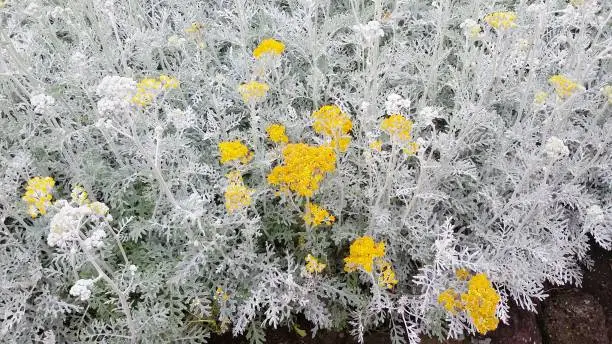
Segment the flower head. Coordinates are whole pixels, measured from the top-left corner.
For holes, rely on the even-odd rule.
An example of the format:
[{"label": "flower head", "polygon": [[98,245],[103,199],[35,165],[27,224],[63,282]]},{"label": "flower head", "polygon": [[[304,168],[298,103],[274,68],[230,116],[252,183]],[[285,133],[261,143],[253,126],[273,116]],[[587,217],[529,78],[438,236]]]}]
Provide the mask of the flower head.
[{"label": "flower head", "polygon": [[311,274],[320,273],[325,269],[326,265],[326,264],[322,263],[315,257],[311,254],[308,254],[305,259],[306,261],[306,265],[305,267],[307,272]]},{"label": "flower head", "polygon": [[489,14],[484,17],[485,22],[486,22],[492,27],[498,30],[508,29],[516,27],[515,23],[517,16],[515,12],[503,11],[495,12]]},{"label": "flower head", "polygon": [[350,247],[349,253],[350,253],[348,257],[344,258],[345,265],[344,270],[347,272],[353,272],[360,268],[368,272],[372,272],[374,263],[374,259],[384,257],[385,253],[385,244],[382,242],[376,243],[371,236],[364,236],[354,240]]},{"label": "flower head", "polygon": [[305,197],[311,197],[315,191],[317,191],[320,183],[326,174],[335,170],[336,158],[335,152],[332,148],[325,146],[313,146],[302,143],[289,144],[284,147],[282,152],[284,160],[284,163],[273,168],[267,179],[269,184],[279,186],[282,191],[289,190]]},{"label": "flower head", "polygon": [[471,276],[471,275],[470,271],[464,268],[459,268],[461,269],[457,269],[455,272],[456,277],[460,280],[468,280]]},{"label": "flower head", "polygon": [[484,334],[497,328],[499,321],[495,314],[497,306],[500,300],[500,297],[484,273],[480,273],[472,277],[468,283],[468,292],[461,295],[461,299],[464,309],[466,310],[478,332]]},{"label": "flower head", "polygon": [[388,134],[394,140],[400,142],[408,142],[412,138],[411,133],[413,125],[413,122],[400,114],[394,114],[384,119],[381,123],[381,129]]},{"label": "flower head", "polygon": [[452,314],[456,314],[458,310],[462,310],[463,306],[459,298],[459,294],[453,290],[455,289],[449,288],[444,291],[438,295],[438,303],[442,305],[446,310],[448,312]]},{"label": "flower head", "polygon": [[281,56],[285,49],[285,45],[281,42],[275,39],[269,38],[270,39],[265,39],[261,41],[259,45],[254,49],[253,53],[253,57],[258,60],[265,56]]},{"label": "flower head", "polygon": [[241,94],[242,98],[245,103],[253,103],[258,102],[262,100],[266,97],[269,87],[267,84],[255,81],[251,81],[246,83],[241,84],[238,88],[238,92]]},{"label": "flower head", "polygon": [[21,198],[28,204],[28,211],[31,217],[35,218],[39,215],[45,215],[49,206],[51,205],[52,191],[56,181],[51,177],[33,177],[27,182],[25,195]]},{"label": "flower head", "polygon": [[396,275],[390,262],[385,260],[381,263],[379,276],[378,277],[378,282],[379,286],[388,289],[392,289],[398,282]]},{"label": "flower head", "polygon": [[173,77],[165,75],[160,75],[159,78],[145,78],[136,84],[136,94],[132,97],[131,102],[136,105],[142,107],[150,105],[153,101],[163,90],[174,89],[179,87],[179,80]]},{"label": "flower head", "polygon": [[94,285],[94,280],[90,279],[78,279],[69,291],[70,295],[77,297],[82,301],[85,301],[89,299],[91,295],[91,291],[90,288]]},{"label": "flower head", "polygon": [[348,115],[341,110],[337,105],[325,105],[313,113],[312,116],[314,120],[313,127],[316,132],[331,139],[330,143],[333,148],[342,152],[346,151],[351,140],[350,136],[348,134],[352,128],[352,122]]},{"label": "flower head", "polygon": [[467,38],[475,40],[480,38],[483,36],[482,31],[482,27],[475,20],[471,19],[466,19],[460,24],[460,28],[462,28],[464,34]]},{"label": "flower head", "polygon": [[310,202],[306,204],[306,209],[303,218],[306,224],[314,227],[322,224],[331,225],[335,221],[335,217],[329,213],[326,209],[323,208],[318,205]]},{"label": "flower head", "polygon": [[219,143],[218,146],[220,154],[220,161],[222,164],[226,164],[232,161],[236,161],[237,160],[244,164],[248,163],[252,158],[252,154],[249,150],[248,147],[238,140],[231,141],[224,141]]},{"label": "flower head", "polygon": [[270,124],[266,129],[266,131],[270,140],[274,142],[279,144],[282,143],[288,143],[288,138],[285,132],[286,130],[285,126],[280,124]]},{"label": "flower head", "polygon": [[244,185],[242,177],[240,173],[235,171],[228,173],[227,177],[229,182],[224,194],[225,198],[225,203],[226,209],[229,213],[233,213],[238,210],[242,209],[248,206],[252,203],[251,196],[253,190],[248,188]]},{"label": "flower head", "polygon": [[554,75],[548,79],[549,83],[552,84],[555,89],[556,94],[561,98],[566,98],[572,95],[579,90],[579,85],[575,82],[563,75],[557,74],[559,75]]}]

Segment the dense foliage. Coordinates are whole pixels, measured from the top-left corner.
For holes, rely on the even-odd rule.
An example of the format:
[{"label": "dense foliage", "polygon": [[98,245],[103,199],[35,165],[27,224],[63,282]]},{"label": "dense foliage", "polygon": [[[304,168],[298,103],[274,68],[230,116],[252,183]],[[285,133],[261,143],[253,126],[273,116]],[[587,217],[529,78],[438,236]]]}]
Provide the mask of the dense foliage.
[{"label": "dense foliage", "polygon": [[7,343],[132,343],[205,342],[212,333],[245,334],[252,344],[265,341],[265,328],[288,327],[302,334],[298,322],[308,321],[310,335],[321,329],[347,329],[361,342],[365,332],[378,327],[389,328],[394,343],[417,343],[422,335],[454,337],[491,331],[507,319],[510,302],[535,312],[534,301],[546,298],[543,284],[580,284],[582,266],[589,267],[589,240],[612,250],[612,86],[608,72],[612,68],[611,2],[598,0],[487,1],[359,0],[129,0],[0,0],[0,341]]}]

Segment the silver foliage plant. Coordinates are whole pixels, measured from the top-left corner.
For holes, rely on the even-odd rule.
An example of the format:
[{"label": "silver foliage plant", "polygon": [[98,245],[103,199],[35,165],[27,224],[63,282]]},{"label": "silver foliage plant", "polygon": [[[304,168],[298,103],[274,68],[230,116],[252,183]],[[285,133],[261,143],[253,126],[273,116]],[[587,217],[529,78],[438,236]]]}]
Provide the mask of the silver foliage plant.
[{"label": "silver foliage plant", "polygon": [[[349,330],[360,342],[372,328],[389,327],[393,343],[417,343],[422,335],[457,337],[477,332],[470,316],[448,312],[438,300],[442,291],[458,286],[457,269],[486,274],[500,298],[495,317],[506,322],[511,302],[535,312],[534,302],[546,298],[545,284],[581,284],[581,266],[589,266],[589,241],[612,249],[612,162],[611,3],[598,0],[491,1],[282,0],[214,1],[5,0],[0,7],[0,341],[7,343],[132,343],[205,342],[214,331],[245,335],[253,344],[265,341],[264,328],[288,327],[298,331],[303,318],[312,326],[312,335],[321,329]],[[353,121],[348,150],[337,155],[336,170],[326,175],[313,199],[336,217],[332,226],[312,229],[302,221],[303,197],[282,194],[266,181],[270,171],[282,161],[280,148],[269,141],[264,128],[273,123],[284,124],[290,142],[323,143],[312,127],[312,112],[327,104],[336,104]],[[352,241],[367,234],[384,244],[398,284],[384,288],[364,273],[346,273],[342,266]],[[251,161],[238,167],[252,193],[248,208],[229,213],[224,203],[229,167],[220,163],[219,142],[239,139],[254,152]],[[54,178],[53,201],[46,214],[31,218],[23,197],[28,179],[38,176]],[[397,112],[414,122],[411,134],[419,149],[411,154],[402,153],[381,130],[380,121]],[[174,77],[181,85],[155,95],[145,107],[126,100],[136,95],[139,81],[162,75]],[[267,37],[284,43],[283,53],[270,59],[254,59],[252,50]],[[270,86],[259,102],[244,101],[238,90],[240,84],[256,79]],[[311,253],[328,266],[319,274],[305,272],[305,257]],[[513,11],[512,26],[486,21],[487,14]],[[562,86],[551,78],[557,74],[569,81]]]}]

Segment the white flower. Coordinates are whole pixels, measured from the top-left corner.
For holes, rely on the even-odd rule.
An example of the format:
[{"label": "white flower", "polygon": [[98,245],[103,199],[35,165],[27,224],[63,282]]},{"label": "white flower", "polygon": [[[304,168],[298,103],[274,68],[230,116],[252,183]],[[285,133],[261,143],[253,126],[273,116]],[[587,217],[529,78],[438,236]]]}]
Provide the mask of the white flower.
[{"label": "white flower", "polygon": [[55,99],[51,96],[43,94],[38,94],[31,97],[30,100],[31,105],[33,106],[36,113],[45,114],[49,114],[52,110],[51,106],[55,104]]},{"label": "white flower", "polygon": [[470,39],[479,39],[483,37],[484,35],[481,27],[475,20],[471,19],[466,19],[460,24],[460,28],[462,28],[465,36]]},{"label": "white flower", "polygon": [[136,265],[132,264],[131,263],[128,267],[129,272],[130,270],[131,275],[134,275],[138,269],[138,267]]},{"label": "white flower", "polygon": [[69,242],[78,240],[80,233],[80,228],[83,223],[84,218],[92,214],[92,210],[87,206],[72,207],[66,200],[56,201],[56,205],[61,205],[62,207],[58,213],[53,216],[50,225],[50,231],[47,240],[48,245],[52,247],[58,246],[63,248],[66,247]]},{"label": "white flower", "polygon": [[546,155],[553,160],[557,160],[566,156],[569,155],[569,150],[562,140],[554,136],[549,138],[544,146],[544,150]]},{"label": "white flower", "polygon": [[107,237],[105,231],[100,228],[96,228],[98,229],[93,230],[89,237],[84,240],[83,242],[83,246],[84,246],[86,250],[90,250],[100,248],[104,245],[103,239]]},{"label": "white flower", "polygon": [[168,112],[168,120],[171,121],[178,130],[183,130],[193,125],[195,121],[195,114],[193,110],[189,107],[185,110],[173,109]]},{"label": "white flower", "polygon": [[409,99],[403,99],[403,97],[397,94],[389,94],[385,103],[386,111],[388,115],[403,113],[402,109],[409,110],[411,103]]},{"label": "white flower", "polygon": [[94,280],[90,279],[80,279],[75,282],[75,283],[71,288],[69,292],[71,296],[79,297],[81,301],[85,301],[89,299],[91,295],[91,291],[90,289],[94,282]]},{"label": "white flower", "polygon": [[359,33],[364,41],[370,46],[375,40],[384,36],[384,32],[381,27],[379,21],[371,21],[366,24],[358,24],[353,26],[352,28],[355,32]]},{"label": "white flower", "polygon": [[586,212],[586,216],[588,220],[594,223],[603,223],[605,219],[605,217],[603,209],[598,205],[593,205],[588,208]]},{"label": "white flower", "polygon": [[427,106],[422,108],[419,112],[417,118],[416,116],[416,121],[419,126],[423,126],[432,125],[434,119],[439,117],[439,111],[438,109],[434,107]]},{"label": "white flower", "polygon": [[136,87],[137,83],[133,79],[117,76],[106,76],[101,80],[96,89],[96,94],[101,97],[97,104],[99,114],[103,115],[108,114],[120,114],[129,111],[131,104],[130,100],[136,93]]}]

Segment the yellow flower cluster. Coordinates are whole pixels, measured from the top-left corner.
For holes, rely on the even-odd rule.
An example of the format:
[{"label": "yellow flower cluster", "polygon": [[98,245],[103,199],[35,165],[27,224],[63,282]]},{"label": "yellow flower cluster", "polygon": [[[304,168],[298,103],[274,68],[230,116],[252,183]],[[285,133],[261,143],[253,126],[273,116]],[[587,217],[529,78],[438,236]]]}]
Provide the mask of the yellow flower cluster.
[{"label": "yellow flower cluster", "polygon": [[394,271],[390,262],[388,261],[382,261],[380,268],[380,273],[378,278],[378,282],[379,286],[383,288],[392,289],[398,282]]},{"label": "yellow flower cluster", "polygon": [[279,56],[283,53],[285,49],[285,45],[281,42],[277,40],[269,38],[270,39],[265,39],[261,41],[259,45],[253,50],[253,57],[258,60],[265,56]]},{"label": "yellow flower cluster", "polygon": [[307,271],[311,274],[317,273],[321,273],[325,268],[326,264],[322,263],[315,257],[310,254],[308,254],[305,259],[306,263],[305,267]]},{"label": "yellow flower cluster", "polygon": [[448,312],[454,315],[460,310],[464,307],[463,306],[460,301],[458,293],[454,289],[450,288],[444,291],[438,295],[438,301],[446,310]]},{"label": "yellow flower cluster", "polygon": [[383,144],[381,140],[374,140],[376,141],[372,141],[369,145],[370,149],[381,152],[380,151],[382,150],[382,146]]},{"label": "yellow flower cluster", "polygon": [[548,93],[543,91],[538,91],[534,96],[534,103],[539,104],[543,104],[547,99],[549,95]]},{"label": "yellow flower cluster", "polygon": [[496,308],[500,300],[500,296],[495,290],[485,274],[481,273],[471,278],[468,284],[468,292],[461,295],[461,299],[464,307],[468,314],[471,318],[478,332],[484,334],[497,328],[499,321],[495,314]]},{"label": "yellow flower cluster", "polygon": [[498,12],[494,12],[489,14],[484,17],[485,22],[486,22],[491,26],[496,29],[507,29],[516,27],[516,22],[517,16],[515,12],[500,11]]},{"label": "yellow flower cluster", "polygon": [[345,265],[344,270],[347,272],[353,272],[360,268],[361,268],[367,272],[372,272],[375,259],[384,257],[385,253],[385,244],[382,242],[376,243],[371,236],[364,236],[354,240],[349,249],[349,256],[344,259]]},{"label": "yellow flower cluster", "polygon": [[27,182],[25,195],[21,198],[28,204],[28,212],[31,217],[35,218],[39,215],[45,215],[47,211],[47,207],[51,206],[52,192],[55,182],[52,177],[33,177]]},{"label": "yellow flower cluster", "polygon": [[253,190],[246,187],[244,184],[241,174],[237,171],[234,171],[227,174],[228,181],[228,185],[225,191],[225,206],[227,211],[231,213],[244,208],[252,204],[251,195],[253,192]]},{"label": "yellow flower cluster", "polygon": [[248,147],[238,140],[234,140],[232,141],[224,141],[219,143],[218,146],[220,154],[220,161],[222,164],[226,164],[229,162],[237,160],[244,164],[248,163],[252,158],[252,154],[249,150]]},{"label": "yellow flower cluster", "polygon": [[265,83],[260,82],[256,81],[251,81],[246,83],[241,84],[238,88],[238,92],[241,94],[242,98],[245,103],[253,103],[258,102],[262,100],[266,97],[269,86]]},{"label": "yellow flower cluster", "polygon": [[270,140],[278,144],[284,143],[288,143],[288,138],[286,134],[286,129],[284,125],[278,124],[272,124],[267,127],[266,131]]},{"label": "yellow flower cluster", "polygon": [[203,24],[198,22],[194,22],[188,27],[184,29],[185,32],[191,34],[196,34],[200,32],[203,28],[204,26]]},{"label": "yellow flower cluster", "polygon": [[331,225],[335,221],[335,217],[332,215],[325,209],[313,203],[308,202],[306,205],[306,209],[303,218],[306,224],[313,227],[323,224],[327,225]]},{"label": "yellow flower cluster", "polygon": [[468,270],[464,268],[460,268],[455,271],[455,277],[456,275],[457,279],[467,281],[472,276],[469,270]]},{"label": "yellow flower cluster", "polygon": [[575,82],[563,75],[557,74],[559,75],[554,75],[547,80],[551,83],[555,89],[556,94],[561,98],[567,98],[573,94],[579,89],[579,85]]},{"label": "yellow flower cluster", "polygon": [[601,89],[601,93],[606,97],[607,97],[608,103],[612,104],[612,85],[606,85]]},{"label": "yellow flower cluster", "polygon": [[337,149],[342,152],[346,151],[351,140],[350,136],[348,134],[352,128],[352,122],[348,115],[341,110],[337,105],[325,105],[311,114],[314,120],[313,127],[315,131],[319,134],[326,136],[331,139],[331,146],[335,149]]},{"label": "yellow flower cluster", "polygon": [[158,78],[146,78],[137,83],[137,90],[136,94],[132,97],[131,102],[134,104],[142,107],[150,105],[158,94],[163,90],[174,89],[179,87],[179,80],[171,76],[163,75]]},{"label": "yellow flower cluster", "polygon": [[216,300],[228,301],[230,297],[228,293],[224,291],[221,287],[217,287],[214,298]]},{"label": "yellow flower cluster", "polygon": [[409,141],[412,138],[411,133],[413,125],[413,122],[400,114],[394,114],[384,119],[381,123],[381,129],[388,134],[391,138],[393,140],[404,143]]},{"label": "yellow flower cluster", "polygon": [[79,205],[84,205],[89,203],[88,194],[85,190],[82,185],[78,185],[74,186],[71,192],[71,201]]},{"label": "yellow flower cluster", "polygon": [[319,189],[319,184],[327,173],[335,171],[336,156],[332,148],[325,146],[313,146],[302,143],[289,144],[284,147],[282,152],[284,160],[284,163],[273,168],[267,179],[270,185],[280,186],[281,191],[289,190],[305,197],[311,197],[315,191]]},{"label": "yellow flower cluster", "polygon": [[[484,334],[497,328],[499,321],[495,314],[496,309],[500,299],[500,297],[484,273],[480,273],[472,276],[468,283],[468,289],[466,293],[462,293],[461,296],[451,288],[446,290],[439,294],[438,301],[449,313],[454,314],[461,310],[465,310],[471,319],[478,332]],[[464,269],[467,274],[470,273]]]}]

